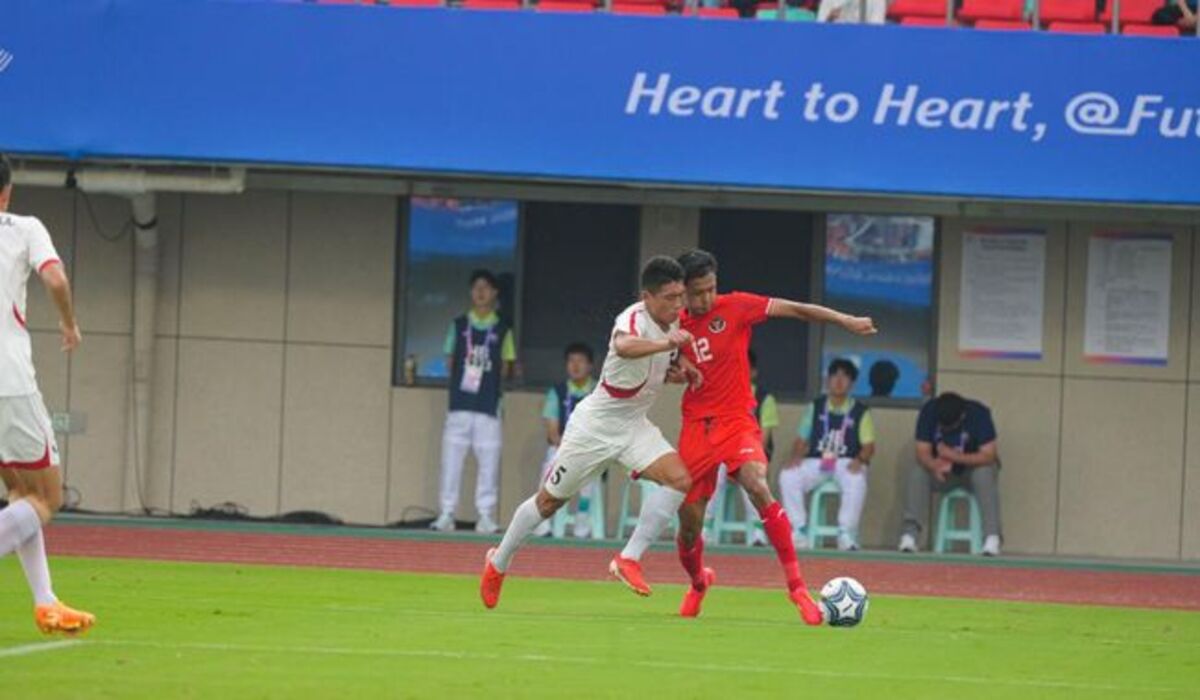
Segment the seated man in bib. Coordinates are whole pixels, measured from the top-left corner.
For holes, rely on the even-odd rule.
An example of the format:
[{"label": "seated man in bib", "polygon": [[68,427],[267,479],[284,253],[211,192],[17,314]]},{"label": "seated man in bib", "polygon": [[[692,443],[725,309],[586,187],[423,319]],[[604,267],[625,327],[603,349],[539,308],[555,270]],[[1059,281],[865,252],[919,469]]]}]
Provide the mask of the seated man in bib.
[{"label": "seated man in bib", "polygon": [[[573,342],[565,348],[564,355],[566,379],[550,388],[543,403],[542,417],[547,431],[547,448],[538,483],[539,487],[550,475],[564,431],[576,406],[593,391],[597,384],[593,376],[594,364],[594,352],[590,346],[582,342]],[[606,480],[607,471],[588,482],[579,493],[574,524],[574,537],[583,539],[592,536],[590,508],[601,500],[597,497]],[[552,519],[545,519],[534,531],[535,536],[548,536],[552,530]]]},{"label": "seated man in bib", "polygon": [[830,363],[827,374],[827,394],[816,398],[807,409],[798,429],[790,462],[780,474],[780,488],[784,505],[795,530],[794,539],[798,550],[811,546],[806,531],[807,516],[806,500],[809,493],[827,479],[835,480],[841,492],[840,506],[838,514],[838,548],[844,551],[858,549],[857,534],[867,491],[867,470],[875,449],[875,431],[869,408],[849,396],[858,376],[858,369],[851,361],[839,357]]}]

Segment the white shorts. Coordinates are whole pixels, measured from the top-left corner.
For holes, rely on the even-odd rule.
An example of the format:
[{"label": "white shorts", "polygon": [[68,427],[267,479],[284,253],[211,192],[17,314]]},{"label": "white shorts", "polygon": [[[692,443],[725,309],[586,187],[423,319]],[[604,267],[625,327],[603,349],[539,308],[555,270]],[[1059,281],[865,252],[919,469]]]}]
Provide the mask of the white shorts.
[{"label": "white shorts", "polygon": [[664,437],[660,429],[646,418],[622,432],[618,437],[598,435],[585,429],[583,421],[569,423],[544,486],[554,498],[564,500],[575,496],[589,480],[603,471],[613,462],[618,463],[634,476],[665,455],[676,451]]},{"label": "white shorts", "polygon": [[60,466],[59,454],[50,418],[40,394],[35,393],[23,396],[0,397],[0,467],[33,470]]}]

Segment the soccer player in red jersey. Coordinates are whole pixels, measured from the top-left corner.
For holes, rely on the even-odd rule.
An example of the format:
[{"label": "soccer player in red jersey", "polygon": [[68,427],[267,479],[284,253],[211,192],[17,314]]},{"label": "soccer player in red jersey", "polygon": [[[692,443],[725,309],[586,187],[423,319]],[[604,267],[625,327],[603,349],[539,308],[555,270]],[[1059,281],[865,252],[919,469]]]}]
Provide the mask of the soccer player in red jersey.
[{"label": "soccer player in red jersey", "polygon": [[679,511],[680,523],[677,544],[680,561],[692,581],[680,608],[681,616],[698,616],[703,597],[715,579],[713,570],[703,565],[703,521],[707,502],[714,493],[719,465],[726,464],[728,474],[746,490],[764,523],[764,530],[784,570],[789,596],[808,625],[822,624],[822,614],[807,591],[793,543],[792,527],[783,509],[773,496],[767,482],[767,461],[754,411],[756,404],[751,388],[748,350],[754,326],[770,318],[789,318],[803,321],[835,323],[856,334],[869,335],[877,333],[872,318],[852,316],[821,306],[739,292],[717,294],[717,260],[708,252],[693,249],[678,257],[685,273],[686,308],[681,316],[681,327],[693,335],[693,343],[681,349],[705,378],[702,386],[685,392],[682,404],[683,422],[678,449],[691,474],[693,485]]}]

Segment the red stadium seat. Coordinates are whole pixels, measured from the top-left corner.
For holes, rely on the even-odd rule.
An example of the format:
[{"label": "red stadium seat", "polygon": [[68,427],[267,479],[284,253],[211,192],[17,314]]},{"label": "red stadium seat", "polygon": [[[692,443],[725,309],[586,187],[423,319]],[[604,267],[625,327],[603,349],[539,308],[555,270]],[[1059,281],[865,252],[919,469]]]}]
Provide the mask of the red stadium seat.
[{"label": "red stadium seat", "polygon": [[1121,32],[1126,35],[1131,35],[1161,37],[1179,37],[1180,33],[1178,27],[1171,25],[1129,24],[1126,24]]},{"label": "red stadium seat", "polygon": [[1049,31],[1062,33],[1085,34],[1103,34],[1107,32],[1105,26],[1097,22],[1071,22],[1059,21],[1057,22],[1051,22],[1048,27]]},{"label": "red stadium seat", "polygon": [[462,7],[466,9],[475,10],[519,10],[521,7],[519,0],[464,0]]},{"label": "red stadium seat", "polygon": [[1096,22],[1096,5],[1095,0],[1041,0],[1039,15],[1042,25],[1058,22]]},{"label": "red stadium seat", "polygon": [[613,4],[612,11],[615,14],[662,16],[667,14],[665,7],[657,4],[653,5],[633,2],[633,3],[623,0],[622,2]]},{"label": "red stadium seat", "polygon": [[1023,21],[1005,20],[985,19],[977,21],[974,25],[975,29],[986,30],[1031,30],[1032,27],[1030,23]]},{"label": "red stadium seat", "polygon": [[575,2],[568,0],[543,0],[537,4],[537,11],[554,12],[562,12],[583,13],[595,11],[595,7],[593,3],[587,1]]},{"label": "red stadium seat", "polygon": [[[740,19],[740,15],[736,9],[729,7],[712,8],[704,7],[699,8],[696,16],[703,18],[716,19]],[[690,13],[684,13],[690,16]]]},{"label": "red stadium seat", "polygon": [[[1161,0],[1120,0],[1119,17],[1119,23],[1123,25],[1129,23],[1150,25],[1153,13],[1164,4]],[[1113,15],[1114,0],[1107,0],[1107,5],[1100,19],[1107,25],[1111,26]]]},{"label": "red stadium seat", "polygon": [[958,14],[959,19],[971,22],[976,22],[980,20],[1021,20],[1024,15],[1024,0],[965,0]]},{"label": "red stadium seat", "polygon": [[947,5],[946,0],[897,0],[888,7],[887,16],[897,20],[907,17],[946,17]]},{"label": "red stadium seat", "polygon": [[957,26],[956,24],[947,25],[945,18],[941,17],[907,16],[901,19],[899,23],[904,26],[915,26],[939,28],[953,28]]}]

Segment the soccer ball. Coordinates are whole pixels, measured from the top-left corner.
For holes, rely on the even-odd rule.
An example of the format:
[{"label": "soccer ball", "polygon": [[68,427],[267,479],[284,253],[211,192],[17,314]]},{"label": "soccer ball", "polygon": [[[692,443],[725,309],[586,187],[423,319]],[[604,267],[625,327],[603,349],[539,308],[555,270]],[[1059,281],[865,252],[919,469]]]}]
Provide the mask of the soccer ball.
[{"label": "soccer ball", "polygon": [[821,602],[826,622],[832,627],[852,627],[858,625],[866,615],[869,603],[867,591],[857,580],[849,577],[837,577],[826,583],[821,590]]}]

